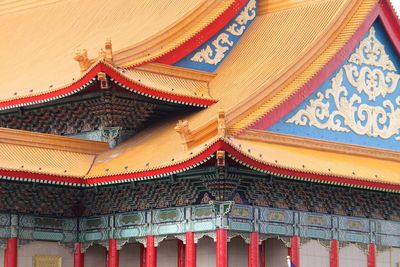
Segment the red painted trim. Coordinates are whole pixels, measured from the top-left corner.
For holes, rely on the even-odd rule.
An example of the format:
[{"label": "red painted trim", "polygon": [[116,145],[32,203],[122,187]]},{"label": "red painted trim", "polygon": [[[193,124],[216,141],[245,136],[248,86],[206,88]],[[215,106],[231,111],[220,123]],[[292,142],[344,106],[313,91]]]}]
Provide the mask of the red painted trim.
[{"label": "red painted trim", "polygon": [[7,238],[7,250],[6,263],[5,267],[17,267],[17,245],[17,237]]},{"label": "red painted trim", "polygon": [[139,256],[140,258],[140,267],[146,267],[146,252],[145,248],[143,244],[140,244],[140,252],[139,250],[140,256]]},{"label": "red painted trim", "polygon": [[157,260],[156,249],[154,241],[155,240],[154,236],[147,236],[146,239],[146,267],[157,267]]},{"label": "red painted trim", "polygon": [[163,99],[166,99],[172,101],[176,101],[207,106],[214,104],[217,101],[193,97],[182,96],[159,91],[141,85],[130,80],[123,75],[104,63],[99,63],[91,69],[87,74],[77,81],[70,85],[64,88],[47,93],[39,95],[29,97],[25,97],[7,101],[0,102],[0,108],[11,108],[11,106],[17,106],[40,101],[47,101],[52,98],[61,97],[66,97],[67,94],[72,94],[82,86],[86,84],[100,72],[103,72],[115,80],[139,92]]},{"label": "red painted trim", "polygon": [[168,93],[159,91],[149,88],[143,86],[130,80],[112,68],[106,65],[102,64],[101,71],[105,73],[116,81],[123,84],[128,87],[132,88],[139,92],[160,98],[164,98],[170,100],[207,106],[214,104],[217,101],[193,97],[182,96]]},{"label": "red painted trim", "polygon": [[317,181],[324,182],[340,184],[349,186],[354,185],[372,188],[376,188],[394,190],[400,191],[400,184],[390,184],[379,182],[363,180],[346,177],[319,174],[315,173],[310,173],[304,172],[297,170],[284,169],[280,167],[266,164],[257,161],[248,157],[229,145],[224,143],[222,147],[227,152],[234,157],[240,161],[249,165],[255,168],[274,173],[283,175],[290,176]]},{"label": "red painted trim", "polygon": [[108,259],[108,267],[119,267],[119,253],[117,249],[117,240],[115,239],[110,239],[109,242]]},{"label": "red painted trim", "polygon": [[259,236],[258,232],[254,232],[250,233],[250,241],[248,253],[248,266],[251,267],[259,267],[259,256],[260,258],[259,251]]},{"label": "red painted trim", "polygon": [[368,249],[368,267],[376,267],[376,245],[374,244],[369,244]]},{"label": "red painted trim", "polygon": [[364,22],[349,41],[335,56],[321,71],[303,86],[292,96],[288,100],[281,104],[272,111],[262,116],[260,119],[248,127],[258,129],[267,129],[279,121],[299,105],[327,80],[332,73],[336,70],[351,53],[361,40],[364,35],[369,29],[378,17],[382,20],[383,25],[389,36],[397,52],[400,56],[400,23],[389,0],[382,0],[382,2],[374,8]]},{"label": "red painted trim", "polygon": [[193,158],[179,164],[173,165],[168,167],[152,170],[135,173],[102,177],[98,178],[93,178],[85,180],[80,178],[75,178],[24,172],[22,171],[12,171],[0,170],[0,175],[5,176],[21,178],[28,178],[37,181],[45,181],[65,183],[71,183],[79,185],[93,185],[110,182],[120,182],[124,180],[135,179],[144,179],[147,177],[161,176],[167,173],[171,173],[184,170],[193,166],[203,161],[218,150],[223,149],[239,161],[252,167],[257,169],[276,174],[295,177],[306,180],[312,180],[321,182],[352,186],[356,186],[381,189],[400,191],[400,184],[391,184],[379,182],[363,180],[353,178],[304,172],[297,170],[286,169],[278,166],[267,164],[254,160],[224,141],[220,140],[215,143],[198,155]]},{"label": "red painted trim", "polygon": [[300,238],[297,236],[292,236],[291,239],[291,246],[289,250],[290,252],[289,254],[291,262],[293,263],[295,267],[300,267],[300,250],[299,252],[300,246]]},{"label": "red painted trim", "polygon": [[227,230],[225,229],[217,229],[216,232],[216,267],[228,267],[227,240]]},{"label": "red painted trim", "polygon": [[330,243],[330,267],[339,267],[339,244],[338,240],[331,240]]},{"label": "red painted trim", "polygon": [[209,40],[213,36],[225,27],[229,21],[233,19],[240,10],[244,7],[248,0],[237,0],[229,7],[216,19],[210,24],[195,35],[187,41],[175,49],[169,52],[165,55],[156,60],[159,63],[172,65],[179,61],[188,55]]},{"label": "red painted trim", "polygon": [[[380,11],[379,5],[377,5],[368,16],[368,18],[359,28],[348,42],[320,71],[287,100],[268,113],[264,114],[261,118],[246,128],[261,129],[267,129],[279,121],[298,106],[327,80],[334,71],[338,68],[357,46],[364,35],[372,25],[378,16]],[[245,130],[244,128],[239,134]]]},{"label": "red painted trim", "polygon": [[388,0],[382,0],[381,4],[381,7],[379,11],[379,16],[382,21],[386,31],[388,34],[390,39],[399,55],[400,55],[400,21],[396,14],[392,5],[390,1]]},{"label": "red painted trim", "polygon": [[177,240],[177,267],[185,267],[185,246],[181,240]]},{"label": "red painted trim", "polygon": [[185,266],[188,267],[196,267],[196,245],[194,241],[194,233],[192,232],[187,232],[186,235],[186,243],[185,247],[186,251],[185,250],[186,255],[185,260]]},{"label": "red painted trim", "polygon": [[81,251],[81,243],[75,243],[74,250],[74,267],[84,267],[84,255]]}]

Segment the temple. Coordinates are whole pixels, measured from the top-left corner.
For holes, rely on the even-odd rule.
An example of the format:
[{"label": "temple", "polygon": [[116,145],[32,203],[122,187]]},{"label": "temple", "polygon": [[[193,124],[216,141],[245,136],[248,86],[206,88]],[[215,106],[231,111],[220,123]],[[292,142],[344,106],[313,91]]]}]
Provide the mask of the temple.
[{"label": "temple", "polygon": [[390,0],[95,0],[9,0],[0,3],[1,54],[0,61],[0,267],[129,267],[245,267],[398,267],[400,263],[400,22]]}]

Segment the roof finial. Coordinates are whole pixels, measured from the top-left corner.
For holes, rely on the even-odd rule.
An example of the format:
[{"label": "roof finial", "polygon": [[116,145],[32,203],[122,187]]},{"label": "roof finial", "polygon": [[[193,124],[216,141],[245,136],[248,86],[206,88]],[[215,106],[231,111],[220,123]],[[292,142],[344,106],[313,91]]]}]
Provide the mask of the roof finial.
[{"label": "roof finial", "polygon": [[87,71],[97,60],[99,60],[113,64],[113,63],[112,43],[110,38],[107,38],[107,39],[104,46],[104,50],[102,49],[101,48],[99,53],[98,58],[90,59],[88,58],[88,54],[86,49],[80,50],[77,51],[75,55],[74,59],[79,62],[81,73],[83,73]]},{"label": "roof finial", "polygon": [[96,60],[97,59],[89,59],[87,54],[87,50],[85,49],[81,50],[77,50],[75,55],[74,58],[74,59],[79,62],[81,74],[87,71],[90,67]]},{"label": "roof finial", "polygon": [[108,38],[107,39],[104,46],[104,50],[102,49],[100,50],[99,55],[99,59],[107,62],[112,64],[113,62],[112,44],[111,40],[112,39]]},{"label": "roof finial", "polygon": [[191,132],[189,128],[189,124],[187,120],[179,120],[177,124],[174,129],[179,134],[181,138],[181,142],[183,145],[185,150],[189,149],[188,148],[188,147],[193,140],[192,132]]},{"label": "roof finial", "polygon": [[221,137],[226,137],[226,127],[225,118],[225,114],[224,110],[220,109],[218,113],[218,135]]}]

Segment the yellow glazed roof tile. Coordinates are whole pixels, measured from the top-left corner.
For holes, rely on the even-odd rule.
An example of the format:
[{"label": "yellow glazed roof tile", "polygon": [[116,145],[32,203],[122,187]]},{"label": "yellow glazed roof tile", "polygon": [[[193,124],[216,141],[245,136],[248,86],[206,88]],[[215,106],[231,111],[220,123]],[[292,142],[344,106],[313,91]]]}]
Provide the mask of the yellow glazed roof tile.
[{"label": "yellow glazed roof tile", "polygon": [[[216,125],[218,111],[222,109],[226,111],[230,131],[235,132],[250,124],[265,112],[288,97],[318,71],[348,41],[377,2],[377,0],[326,0],[310,1],[306,0],[307,4],[299,5],[257,17],[242,38],[219,68],[216,75],[209,84],[210,95],[220,101],[203,111],[180,118],[174,118],[145,130],[126,142],[109,151],[104,152],[96,157],[68,151],[58,151],[31,147],[23,153],[32,153],[39,160],[34,162],[21,152],[27,148],[16,145],[12,148],[5,144],[4,150],[15,149],[15,159],[8,155],[0,155],[4,162],[0,162],[0,166],[7,166],[9,161],[21,162],[25,161],[31,170],[39,168],[42,163],[51,166],[44,172],[61,174],[65,170],[87,179],[105,176],[126,174],[155,169],[186,161],[201,152],[218,139]],[[400,162],[347,154],[310,149],[279,144],[238,139],[231,139],[232,146],[242,145],[242,153],[252,158],[262,153],[264,162],[272,165],[278,162],[280,167],[325,175],[335,175],[388,183],[399,183],[397,173],[400,168]],[[182,79],[172,79],[165,76],[136,69],[125,74],[133,80],[141,79],[148,86],[163,88],[168,91],[173,85],[179,93],[193,94],[197,90],[207,90],[205,82]],[[195,138],[197,129],[206,128],[212,132],[187,150],[183,149],[179,136],[174,129],[177,119],[187,119]],[[155,1],[147,2],[143,0],[141,4],[156,5],[169,3],[171,12],[183,5],[175,17],[183,16],[191,10],[191,6],[200,3],[194,0],[190,3],[178,1]],[[86,40],[77,30],[77,37],[69,36],[73,45],[94,50],[104,39],[88,38],[87,43],[82,44],[78,40]],[[79,71],[74,61],[64,63],[53,51],[49,51],[49,57],[63,64],[57,72],[61,77],[68,76],[72,67]],[[37,55],[30,51],[22,54],[38,62],[40,68],[48,68],[53,65],[40,65],[40,58],[46,57],[46,51],[41,49],[39,44],[33,43],[32,47],[38,50]],[[19,73],[21,81],[28,83],[27,77],[33,77],[20,71],[21,66],[8,55],[8,60],[15,79],[15,73]],[[162,25],[154,25],[153,33],[175,20],[166,17]],[[110,28],[121,34],[132,28],[126,27],[120,31],[114,27],[122,23],[118,18]],[[93,27],[103,34],[106,30],[92,23],[83,27],[83,32]],[[50,69],[47,77],[55,77],[56,73]],[[129,43],[123,36],[117,43]],[[38,38],[29,33],[27,38],[34,40]],[[133,32],[143,30],[144,24],[138,29],[132,29]],[[46,156],[47,150],[51,150],[51,157]],[[10,164],[11,168],[18,168],[17,164]],[[0,94],[3,95],[2,86],[0,81]],[[55,30],[60,22],[56,21],[54,26]],[[136,37],[144,41],[146,36]],[[42,81],[38,76],[34,82]],[[45,7],[59,6],[59,3]],[[55,162],[58,157],[63,162]],[[7,91],[4,95],[13,95]],[[106,14],[101,9],[99,14]],[[21,82],[13,81],[17,85]]]},{"label": "yellow glazed roof tile", "polygon": [[[365,20],[372,10],[378,4],[377,0],[364,0],[360,1],[351,1],[347,5],[348,16],[344,16],[346,13],[346,5],[342,5],[343,10],[343,14],[338,13],[340,18],[335,18],[330,22],[337,24],[338,31],[327,30],[323,31],[322,39],[313,39],[321,44],[315,43],[313,51],[316,57],[312,58],[308,58],[309,63],[306,56],[302,59],[303,63],[299,64],[292,55],[287,62],[297,62],[299,67],[303,66],[303,69],[299,69],[284,81],[274,86],[271,83],[268,90],[264,90],[264,96],[260,95],[258,102],[246,103],[252,107],[245,111],[241,109],[241,115],[234,122],[230,129],[231,134],[248,126],[257,120],[264,114],[271,110],[286,100],[298,90],[324,67],[340,50],[350,39]],[[323,13],[311,12],[317,16],[324,16]],[[312,29],[317,30],[317,25],[309,25]],[[276,73],[275,77],[280,77],[284,75]],[[298,10],[307,9],[310,7],[305,7]],[[311,17],[305,20],[313,20]],[[314,49],[318,47],[323,50]],[[320,3],[315,5],[323,4],[321,0]],[[326,5],[330,2],[326,0]],[[285,52],[290,54],[290,50]],[[331,28],[335,28],[333,24]],[[327,34],[331,31],[331,35]],[[288,39],[287,43],[291,43]],[[265,88],[265,85],[260,85]]]},{"label": "yellow glazed roof tile", "polygon": [[172,94],[198,98],[211,99],[208,90],[208,83],[204,81],[195,80],[191,79],[178,77],[145,71],[134,69],[130,70],[124,70],[122,73],[123,75],[132,81],[142,86],[156,90]]},{"label": "yellow glazed roof tile", "polygon": [[92,163],[95,157],[95,155],[65,151],[26,146],[7,144],[0,144],[0,168],[4,170],[28,172],[33,173],[71,177],[81,178],[85,176],[89,170]]},{"label": "yellow glazed roof tile", "polygon": [[257,17],[230,54],[217,70],[217,75],[210,83],[210,95],[220,101],[203,112],[195,115],[189,119],[194,129],[200,128],[207,123],[214,123],[218,109],[223,109],[227,113],[228,127],[236,127],[231,123],[236,122],[237,117],[244,115],[257,108],[258,102],[265,100],[273,90],[281,87],[289,78],[293,78],[298,70],[308,66],[310,58],[324,52],[329,45],[328,38],[334,36],[336,31],[355,7],[355,0],[319,0],[305,5],[278,12],[270,13]]},{"label": "yellow glazed roof tile", "polygon": [[257,161],[281,168],[302,172],[306,172],[316,174],[327,176],[334,176],[345,177],[354,179],[392,184],[400,184],[400,179],[398,173],[400,166],[400,162],[354,155],[323,151],[316,149],[310,149],[292,146],[255,141],[231,138],[229,142],[245,155]]},{"label": "yellow glazed roof tile", "polygon": [[27,3],[15,6],[16,12],[9,12],[4,11],[0,18],[0,35],[2,39],[0,46],[0,67],[1,71],[0,88],[0,101],[27,96],[36,95],[68,85],[81,76],[78,63],[73,59],[76,51],[80,49],[87,49],[89,58],[96,58],[99,52],[108,37],[112,40],[115,56],[118,55],[118,50],[147,40],[190,16],[197,8],[214,1],[198,0],[165,0],[161,1],[145,0],[128,1],[118,0],[99,0],[95,1],[87,0],[78,1],[70,0],[51,1],[46,5],[42,5],[36,0],[31,8]]}]

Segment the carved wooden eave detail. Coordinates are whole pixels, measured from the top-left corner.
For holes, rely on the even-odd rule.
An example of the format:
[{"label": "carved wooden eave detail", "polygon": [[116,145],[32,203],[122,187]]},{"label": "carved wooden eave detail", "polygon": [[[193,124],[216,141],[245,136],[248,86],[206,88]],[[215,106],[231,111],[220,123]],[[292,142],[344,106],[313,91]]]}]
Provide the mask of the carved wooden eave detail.
[{"label": "carved wooden eave detail", "polygon": [[187,150],[192,142],[193,142],[193,136],[191,131],[189,128],[189,122],[186,120],[179,120],[177,124],[174,129],[180,135],[182,146],[183,144],[184,150]]},{"label": "carved wooden eave detail", "polygon": [[106,62],[112,65],[113,65],[113,60],[112,43],[110,39],[107,39],[106,43],[105,41],[104,49],[101,49],[99,53],[97,58],[89,59],[87,50],[86,49],[80,50],[77,51],[74,57],[74,58],[79,64],[81,73],[85,73],[95,62],[100,61]]}]

